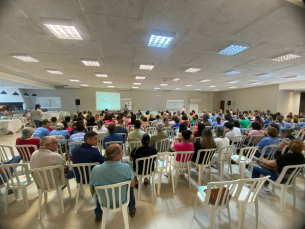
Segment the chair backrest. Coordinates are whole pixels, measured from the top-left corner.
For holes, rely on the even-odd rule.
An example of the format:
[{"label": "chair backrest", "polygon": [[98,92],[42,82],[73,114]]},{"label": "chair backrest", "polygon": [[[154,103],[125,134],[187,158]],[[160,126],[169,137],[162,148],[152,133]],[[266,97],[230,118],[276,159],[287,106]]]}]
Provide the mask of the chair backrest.
[{"label": "chair backrest", "polygon": [[138,148],[141,147],[141,141],[132,141],[128,142],[129,144],[130,154],[134,148]]},{"label": "chair backrest", "polygon": [[0,145],[0,162],[5,163],[3,162],[7,162],[9,161],[15,156],[14,151],[12,146],[2,145]]},{"label": "chair backrest", "polygon": [[128,130],[128,134],[129,133],[134,130],[134,125],[128,125],[127,130]]},{"label": "chair backrest", "polygon": [[218,154],[217,161],[220,161],[221,157],[221,155],[224,155],[223,160],[224,161],[229,162],[230,159],[231,161],[231,156],[235,154],[236,150],[236,149],[235,145],[230,145],[226,146],[223,146],[219,148],[218,147],[218,152],[217,152]]},{"label": "chair backrest", "polygon": [[195,125],[196,127],[196,123],[190,123],[190,130],[192,131],[194,127]]},{"label": "chair backrest", "polygon": [[146,133],[151,136],[157,133],[156,128],[154,127],[149,127],[146,129]]},{"label": "chair backrest", "polygon": [[[191,159],[194,152],[192,151],[178,151],[180,152],[176,152],[174,160],[175,166],[175,167],[182,168],[187,168],[188,165]],[[177,159],[178,157],[178,161]]]},{"label": "chair backrest", "polygon": [[[270,146],[265,146],[263,149],[262,154],[261,152],[260,158],[263,158],[266,153],[267,149],[269,153],[268,152],[267,160],[274,160],[274,156],[278,149],[280,145],[268,145]],[[286,151],[286,146],[285,149]]]},{"label": "chair backrest", "polygon": [[[110,142],[105,142],[106,150],[108,146],[112,144],[119,144],[122,148],[123,150],[123,142],[121,141],[108,141]],[[106,157],[106,154],[105,155]]]},{"label": "chair backrest", "polygon": [[148,124],[142,124],[142,126],[141,126],[143,129],[145,133],[147,133],[147,129],[151,126]]},{"label": "chair backrest", "polygon": [[65,137],[60,135],[54,136],[56,135],[52,136],[55,137],[57,139],[65,139]]},{"label": "chair backrest", "polygon": [[85,142],[69,142],[68,144],[69,148],[69,152],[71,156],[72,154],[72,149],[75,147],[80,145],[84,143]]},{"label": "chair backrest", "polygon": [[283,178],[287,178],[287,180],[285,184],[289,186],[287,187],[291,187],[293,183],[294,183],[296,178],[305,168],[305,164],[299,164],[301,165],[296,165],[286,166],[284,167],[281,173],[276,181],[276,183],[280,184]]},{"label": "chair backrest", "polygon": [[243,147],[243,143],[246,138],[246,135],[236,135],[235,137],[234,135],[233,141],[232,139],[231,145],[235,145],[237,149],[241,149]]},{"label": "chair backrest", "polygon": [[[216,199],[214,207],[218,208],[222,208],[225,207],[230,200],[230,195],[232,196],[238,184],[238,180],[233,180],[233,181],[213,182],[209,182],[207,185],[206,196],[204,202],[207,206],[209,204],[211,195],[211,190],[216,188],[216,186],[219,190]],[[223,192],[223,196],[222,194]],[[221,197],[222,195],[222,199]]]},{"label": "chair backrest", "polygon": [[104,137],[110,135],[107,133],[98,133],[98,140],[102,145],[102,140],[103,142]]},{"label": "chair backrest", "polygon": [[169,144],[169,140],[170,139],[166,138],[161,140],[156,142],[155,143],[155,147],[156,145],[157,152],[166,152],[168,148]]},{"label": "chair backrest", "polygon": [[251,184],[251,186],[248,191],[248,192],[244,198],[243,199],[244,202],[253,203],[254,203],[259,194],[261,189],[263,185],[270,177],[271,176],[266,176],[266,177],[250,179],[242,179],[238,180],[238,185],[236,190],[233,196],[233,198],[239,199],[240,196],[242,192],[243,188],[245,184]]},{"label": "chair backrest", "polygon": [[74,164],[70,166],[72,167],[75,176],[73,177],[78,178],[79,176],[79,181],[76,182],[81,183],[87,185],[88,185],[90,180],[92,170],[95,165],[99,165],[99,163],[80,163],[78,164]]},{"label": "chair backrest", "polygon": [[158,172],[165,173],[170,173],[171,171],[171,165],[172,165],[171,161],[174,160],[176,152],[162,152],[157,154],[157,160],[158,164],[157,165]]},{"label": "chair backrest", "polygon": [[127,137],[126,133],[118,133],[116,134],[121,134],[123,138],[123,141],[126,142],[127,138]]},{"label": "chair backrest", "polygon": [[[31,183],[31,179],[29,174],[28,165],[27,163],[21,163],[17,164],[4,164],[0,165],[0,170],[1,176],[0,174],[0,179],[2,179],[3,183],[7,182],[7,187],[9,187],[9,189],[19,189],[21,188],[21,184],[27,183]],[[22,177],[19,177],[17,171],[17,167],[22,168],[22,170],[24,174]],[[4,181],[2,176],[4,176],[5,180]]]},{"label": "chair backrest", "polygon": [[[129,203],[130,197],[130,189],[131,181],[125,181],[125,182],[102,186],[95,186],[94,188],[98,198],[100,204],[102,209],[112,210],[113,211],[117,211],[121,210],[123,204],[128,203]],[[126,203],[122,203],[122,188],[124,185],[127,189],[126,199],[127,197]],[[105,207],[103,202],[102,202],[100,193],[101,193],[103,194],[101,195],[106,197],[106,205]],[[118,192],[115,191],[117,190]]]},{"label": "chair backrest", "polygon": [[17,150],[22,158],[23,162],[30,162],[30,160],[31,156],[34,151],[38,150],[37,146],[35,145],[17,145],[15,146]]},{"label": "chair backrest", "polygon": [[240,150],[239,156],[237,162],[239,163],[244,155],[245,159],[244,162],[246,163],[250,163],[252,160],[255,153],[258,148],[259,147],[255,146],[253,147],[245,147]]},{"label": "chair backrest", "polygon": [[200,142],[202,138],[200,137],[194,137],[194,142],[199,141]]},{"label": "chair backrest", "polygon": [[247,148],[249,146],[255,146],[266,136],[260,135],[251,135],[249,140],[247,144]]},{"label": "chair backrest", "polygon": [[214,125],[212,129],[215,130],[213,129],[218,129],[219,128],[224,129],[226,127],[223,125],[216,125],[215,127]]},{"label": "chair backrest", "polygon": [[[143,175],[147,176],[151,175],[154,171],[155,166],[154,162],[155,163],[157,156],[158,155],[151,155],[153,156],[139,158],[135,160],[137,161],[133,162],[136,163],[136,170],[135,172],[138,177],[140,175],[145,176]],[[143,168],[140,174],[139,173],[139,165],[142,164],[142,168]]]},{"label": "chair backrest", "polygon": [[[62,157],[66,162],[66,158],[64,154],[67,153],[68,153],[67,147],[68,143],[67,145],[67,140],[65,139],[58,139],[57,142],[58,143],[57,147],[57,151]],[[68,157],[69,162],[70,164],[70,157]]]},{"label": "chair backrest", "polygon": [[[194,163],[196,164],[205,165],[209,165],[211,161],[213,155],[217,150],[217,148],[212,148],[214,149],[208,149],[198,150],[196,159]],[[200,162],[200,159],[202,154],[204,155],[203,158],[202,162]]]},{"label": "chair backrest", "polygon": [[[65,184],[64,167],[63,165],[54,165],[56,166],[51,166],[33,169],[30,169],[30,173],[31,173],[33,177],[35,182],[38,189],[42,189],[44,191],[51,191],[55,190],[57,186]],[[58,173],[59,170],[60,178],[60,184],[56,184],[56,179],[54,175],[54,173]]]},{"label": "chair backrest", "polygon": [[175,130],[167,130],[169,140],[172,141],[174,137],[176,137],[178,132]]},{"label": "chair backrest", "polygon": [[92,129],[96,127],[97,126],[87,126],[87,130],[90,131],[94,130]]}]

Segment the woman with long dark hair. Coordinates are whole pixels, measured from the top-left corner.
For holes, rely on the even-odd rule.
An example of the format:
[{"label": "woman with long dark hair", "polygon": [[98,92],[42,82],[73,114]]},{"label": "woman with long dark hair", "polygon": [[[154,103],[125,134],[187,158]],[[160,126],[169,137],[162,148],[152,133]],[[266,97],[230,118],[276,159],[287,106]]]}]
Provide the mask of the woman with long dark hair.
[{"label": "woman with long dark hair", "polygon": [[197,131],[193,134],[195,138],[196,137],[200,137],[201,136],[201,132],[205,129],[205,125],[203,123],[199,123],[198,126],[198,131]]}]

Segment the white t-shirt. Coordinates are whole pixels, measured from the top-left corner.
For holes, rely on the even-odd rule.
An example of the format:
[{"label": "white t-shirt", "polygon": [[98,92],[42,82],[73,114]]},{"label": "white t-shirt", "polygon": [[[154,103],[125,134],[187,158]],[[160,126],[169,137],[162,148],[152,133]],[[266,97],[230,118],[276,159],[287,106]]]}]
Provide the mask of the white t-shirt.
[{"label": "white t-shirt", "polygon": [[218,149],[224,146],[228,146],[229,144],[229,139],[226,137],[223,138],[219,137],[217,138],[214,139],[214,140]]},{"label": "white t-shirt", "polygon": [[233,138],[236,136],[241,135],[240,129],[235,127],[234,126],[233,130],[230,131],[226,133],[226,137],[231,141],[233,141]]},{"label": "white t-shirt", "polygon": [[41,118],[41,114],[43,114],[41,110],[39,109],[35,110],[32,110],[31,112],[31,116],[33,120],[39,120],[40,121],[42,117]]}]

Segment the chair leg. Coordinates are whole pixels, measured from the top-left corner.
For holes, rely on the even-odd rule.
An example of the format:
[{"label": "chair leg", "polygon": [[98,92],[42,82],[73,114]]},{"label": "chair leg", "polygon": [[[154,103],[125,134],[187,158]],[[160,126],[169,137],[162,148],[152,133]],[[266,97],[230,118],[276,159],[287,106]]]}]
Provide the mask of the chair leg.
[{"label": "chair leg", "polygon": [[17,189],[13,189],[13,191],[15,198],[16,202],[19,198],[19,190]]},{"label": "chair leg", "polygon": [[210,224],[209,228],[212,229],[216,228],[215,227],[216,221],[216,217],[217,209],[212,207],[211,209],[210,207],[210,215],[211,213],[210,218]]},{"label": "chair leg", "polygon": [[175,178],[175,189],[177,189],[178,185],[179,173],[179,169],[176,169]]},{"label": "chair leg", "polygon": [[172,185],[173,191],[173,193],[175,193],[175,189],[174,176],[173,170],[171,170],[171,175],[170,173]]},{"label": "chair leg", "polygon": [[123,217],[125,226],[125,229],[129,229],[128,215],[127,211],[127,207],[128,206],[122,208]]},{"label": "chair leg", "polygon": [[258,202],[258,198],[256,198],[255,205],[256,219],[256,229],[258,229],[259,215],[259,209]]},{"label": "chair leg", "polygon": [[224,162],[222,161],[220,161],[219,166],[220,174],[220,178],[222,182],[223,180],[224,166]]},{"label": "chair leg", "polygon": [[152,173],[151,180],[153,187],[155,197],[156,195],[155,179],[154,181],[155,174],[153,173]]},{"label": "chair leg", "polygon": [[293,188],[293,205],[295,208],[296,204],[296,182],[295,180],[292,186]]},{"label": "chair leg", "polygon": [[212,178],[212,174],[211,165],[209,165],[210,176],[211,178],[211,183],[213,181]]},{"label": "chair leg", "polygon": [[161,186],[161,182],[162,172],[158,172],[158,183],[157,190],[158,188],[157,192],[159,196],[160,194]]},{"label": "chair leg", "polygon": [[69,195],[69,197],[71,197],[71,191],[69,183],[69,180],[67,178],[66,183],[68,189]]},{"label": "chair leg", "polygon": [[5,214],[7,214],[8,202],[8,191],[9,189],[7,185],[5,188]]},{"label": "chair leg", "polygon": [[245,171],[245,164],[244,163],[240,163],[239,165],[240,169],[241,179],[244,179]]},{"label": "chair leg", "polygon": [[38,219],[42,218],[41,217],[41,210],[42,196],[42,190],[40,189],[38,189],[38,198],[39,196],[38,205]]},{"label": "chair leg", "polygon": [[106,222],[107,216],[107,212],[108,214],[107,210],[101,209],[103,210],[102,221],[101,229],[105,229]]},{"label": "chair leg", "polygon": [[80,184],[78,184],[77,187],[76,200],[75,209],[75,213],[79,212],[78,211],[78,204],[80,193],[80,187],[81,189]]},{"label": "chair leg", "polygon": [[26,213],[28,211],[29,207],[27,195],[27,186],[22,186],[21,193],[22,191],[22,195],[26,210]]},{"label": "chair leg", "polygon": [[63,196],[63,193],[61,187],[62,186],[57,186],[57,192],[59,200],[59,203],[61,210],[62,215],[64,212]]},{"label": "chair leg", "polygon": [[47,201],[47,191],[46,193],[45,191],[44,196],[45,204]]},{"label": "chair leg", "polygon": [[188,168],[188,176],[189,184],[189,188],[191,188],[191,184],[190,171],[190,166],[188,166],[187,170]]},{"label": "chair leg", "polygon": [[285,207],[285,198],[287,191],[287,186],[281,184],[281,190],[280,205],[280,211],[283,211]]},{"label": "chair leg", "polygon": [[245,207],[244,203],[240,202],[239,206],[238,219],[238,229],[243,229],[244,220],[246,212],[245,211]]},{"label": "chair leg", "polygon": [[231,220],[230,209],[229,202],[228,200],[227,205],[228,218],[229,224],[229,228],[231,228]]},{"label": "chair leg", "polygon": [[142,177],[138,177],[138,200],[140,200],[142,187]]},{"label": "chair leg", "polygon": [[194,213],[193,217],[197,216],[196,215],[196,211],[198,203],[198,198],[196,193],[194,208]]}]

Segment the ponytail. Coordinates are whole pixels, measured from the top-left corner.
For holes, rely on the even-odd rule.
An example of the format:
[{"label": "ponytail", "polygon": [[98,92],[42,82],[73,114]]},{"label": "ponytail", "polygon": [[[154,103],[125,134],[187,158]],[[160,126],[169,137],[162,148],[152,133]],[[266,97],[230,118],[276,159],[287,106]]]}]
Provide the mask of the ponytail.
[{"label": "ponytail", "polygon": [[143,146],[142,154],[144,157],[151,156],[150,138],[151,137],[147,134],[143,134],[142,138],[141,142],[142,140],[142,148]]}]

